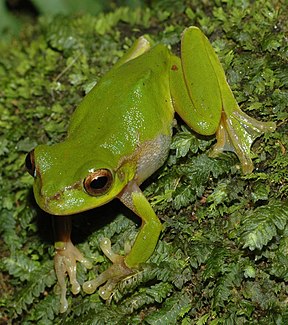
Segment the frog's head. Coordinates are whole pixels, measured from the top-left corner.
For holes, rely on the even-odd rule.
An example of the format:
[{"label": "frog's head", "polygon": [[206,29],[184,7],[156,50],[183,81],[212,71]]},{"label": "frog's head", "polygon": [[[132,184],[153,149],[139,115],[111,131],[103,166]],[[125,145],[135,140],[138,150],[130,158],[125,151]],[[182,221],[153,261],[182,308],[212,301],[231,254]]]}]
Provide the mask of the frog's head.
[{"label": "frog's head", "polygon": [[[111,166],[105,157],[101,160],[94,159],[95,155],[92,151],[89,156],[83,154],[85,151],[74,148],[63,143],[50,146],[42,145],[37,147],[26,156],[26,167],[28,171],[34,178],[34,183],[33,188],[36,201],[39,206],[48,213],[56,215],[63,215],[74,214],[100,206],[115,198],[122,190],[129,181],[129,175],[121,169],[116,168]],[[99,156],[103,157],[103,153],[98,152]]]}]

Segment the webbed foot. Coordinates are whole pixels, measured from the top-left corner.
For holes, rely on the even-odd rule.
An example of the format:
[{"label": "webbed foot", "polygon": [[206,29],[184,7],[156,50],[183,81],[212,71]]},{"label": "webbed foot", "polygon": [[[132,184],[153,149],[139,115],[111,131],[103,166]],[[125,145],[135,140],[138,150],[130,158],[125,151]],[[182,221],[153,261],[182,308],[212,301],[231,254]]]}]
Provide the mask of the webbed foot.
[{"label": "webbed foot", "polygon": [[[83,288],[84,292],[90,294],[94,293],[97,288],[100,287],[99,291],[99,295],[105,300],[109,299],[115,287],[121,279],[122,279],[133,273],[131,269],[127,267],[124,260],[125,256],[118,255],[113,253],[110,240],[107,238],[105,238],[101,241],[100,246],[103,252],[114,264],[102,273],[95,279],[88,281],[83,284]],[[99,286],[105,283],[102,287]]]},{"label": "webbed foot", "polygon": [[68,309],[68,303],[66,297],[67,288],[65,280],[67,272],[69,280],[72,287],[71,290],[73,294],[79,294],[81,287],[76,278],[76,262],[78,261],[84,265],[88,269],[92,268],[91,262],[87,260],[77,248],[73,245],[71,241],[66,242],[56,242],[55,245],[56,253],[54,257],[54,263],[60,294],[60,312],[63,313]]},{"label": "webbed foot", "polygon": [[221,121],[217,132],[216,133],[217,142],[210,156],[214,157],[223,151],[231,151],[236,153],[241,163],[243,173],[246,174],[253,172],[253,163],[251,157],[250,148],[257,137],[266,132],[272,132],[275,130],[276,126],[274,122],[261,122],[249,116],[242,111],[241,111],[236,102],[235,103],[234,111],[228,115],[224,112],[222,112]]}]

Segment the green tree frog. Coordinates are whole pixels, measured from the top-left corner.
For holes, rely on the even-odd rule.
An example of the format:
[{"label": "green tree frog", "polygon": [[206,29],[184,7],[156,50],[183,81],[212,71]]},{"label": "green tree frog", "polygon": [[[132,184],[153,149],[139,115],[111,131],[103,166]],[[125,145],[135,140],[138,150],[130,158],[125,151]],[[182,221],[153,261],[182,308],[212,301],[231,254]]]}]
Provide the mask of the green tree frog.
[{"label": "green tree frog", "polygon": [[94,280],[85,282],[83,288],[85,292],[92,293],[99,287],[100,295],[105,299],[109,298],[117,282],[133,272],[152,255],[162,228],[160,222],[139,186],[165,162],[170,146],[174,116],[174,112],[178,113],[188,126],[201,135],[216,135],[217,141],[213,152],[218,153],[224,150],[234,151],[239,158],[244,173],[250,173],[253,168],[250,153],[251,144],[261,133],[275,130],[274,122],[258,122],[241,111],[226,80],[223,69],[209,41],[197,27],[189,27],[182,33],[181,48],[181,59],[173,54],[162,44],[153,46],[147,37],[140,37],[132,47],[85,97],[73,114],[66,139],[60,143],[49,146],[40,145],[27,155],[26,162],[27,169],[34,178],[34,194],[39,207],[51,214],[56,216],[55,269],[61,293],[61,313],[67,309],[65,276],[69,277],[73,294],[80,292],[80,286],[76,279],[76,261],[83,263],[88,269],[92,265],[72,243],[70,238],[71,228],[70,215],[98,207],[117,198],[142,219],[142,225],[133,246],[126,256],[117,255],[112,252],[109,240],[105,239],[101,242],[101,248],[112,262],[111,266]]}]

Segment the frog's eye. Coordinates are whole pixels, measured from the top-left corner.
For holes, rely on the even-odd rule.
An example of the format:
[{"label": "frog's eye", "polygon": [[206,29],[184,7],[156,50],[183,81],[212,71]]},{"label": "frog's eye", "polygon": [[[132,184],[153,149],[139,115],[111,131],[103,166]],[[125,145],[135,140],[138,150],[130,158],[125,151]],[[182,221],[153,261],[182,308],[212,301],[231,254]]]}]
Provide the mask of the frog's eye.
[{"label": "frog's eye", "polygon": [[35,161],[34,154],[34,150],[33,150],[27,154],[25,161],[25,165],[27,170],[31,176],[35,177],[36,175]]},{"label": "frog's eye", "polygon": [[107,169],[100,169],[94,172],[93,172],[87,176],[84,180],[84,187],[87,193],[92,196],[98,196],[103,194],[107,192],[112,184],[113,178],[111,171]]}]

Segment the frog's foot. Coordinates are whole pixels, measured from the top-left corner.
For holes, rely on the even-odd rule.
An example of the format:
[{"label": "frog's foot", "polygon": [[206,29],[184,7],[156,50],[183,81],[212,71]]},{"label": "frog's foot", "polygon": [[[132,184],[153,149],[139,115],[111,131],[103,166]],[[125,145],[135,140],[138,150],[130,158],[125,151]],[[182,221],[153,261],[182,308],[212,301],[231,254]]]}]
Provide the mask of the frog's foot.
[{"label": "frog's foot", "polygon": [[234,110],[231,114],[227,115],[223,111],[222,114],[221,121],[218,130],[216,134],[217,142],[213,149],[211,156],[215,156],[224,151],[230,151],[235,152],[239,159],[242,166],[242,170],[245,174],[253,172],[253,164],[250,151],[251,146],[257,137],[266,132],[270,132],[275,130],[276,126],[274,122],[261,122],[247,115],[238,108]]},{"label": "frog's foot", "polygon": [[54,264],[59,287],[60,289],[60,312],[62,313],[66,311],[68,307],[68,303],[66,298],[66,294],[67,290],[65,280],[67,272],[69,280],[72,287],[71,290],[73,294],[78,294],[81,288],[76,278],[76,262],[78,261],[84,265],[88,269],[92,268],[91,262],[84,258],[81,252],[73,245],[71,241],[66,242],[56,242],[55,245],[56,253],[54,257]]},{"label": "frog's foot", "polygon": [[[99,286],[99,294],[103,299],[107,300],[110,296],[118,282],[122,279],[133,273],[131,269],[127,267],[124,260],[124,256],[118,255],[114,253],[111,248],[111,243],[109,239],[105,238],[101,241],[100,246],[104,254],[113,262],[112,266],[102,273],[95,279],[88,281],[83,284],[83,288],[84,292],[90,294],[94,292]],[[106,282],[106,284],[101,287],[100,286]]]}]

